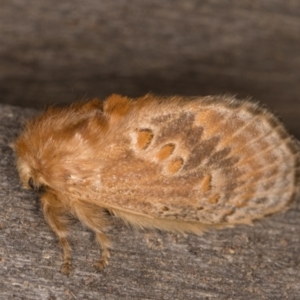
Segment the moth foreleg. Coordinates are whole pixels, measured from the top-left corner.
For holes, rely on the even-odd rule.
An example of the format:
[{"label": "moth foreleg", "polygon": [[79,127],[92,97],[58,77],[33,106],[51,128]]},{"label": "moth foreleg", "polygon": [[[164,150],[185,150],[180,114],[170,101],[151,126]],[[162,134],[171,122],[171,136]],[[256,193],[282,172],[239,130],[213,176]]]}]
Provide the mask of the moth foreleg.
[{"label": "moth foreleg", "polygon": [[41,197],[42,205],[44,216],[51,229],[55,232],[59,239],[59,242],[62,248],[63,252],[63,262],[61,268],[61,272],[66,275],[70,275],[71,267],[71,258],[70,247],[69,243],[67,239],[67,227],[68,221],[67,214],[67,210],[62,204],[57,197],[57,196],[50,192],[46,191]]}]

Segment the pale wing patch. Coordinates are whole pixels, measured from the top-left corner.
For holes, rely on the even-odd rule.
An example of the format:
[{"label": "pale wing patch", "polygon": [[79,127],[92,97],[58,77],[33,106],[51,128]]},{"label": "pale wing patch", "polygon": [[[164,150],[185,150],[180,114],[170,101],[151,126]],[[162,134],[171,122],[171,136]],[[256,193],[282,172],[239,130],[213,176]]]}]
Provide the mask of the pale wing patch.
[{"label": "pale wing patch", "polygon": [[184,160],[180,157],[175,158],[174,160],[170,161],[166,168],[168,173],[170,173],[172,175],[178,172],[181,168],[184,162]]},{"label": "pale wing patch", "polygon": [[156,155],[157,159],[160,161],[164,160],[170,157],[174,151],[175,149],[175,144],[170,143],[165,145],[159,150],[158,151]]},{"label": "pale wing patch", "polygon": [[154,135],[152,131],[149,129],[139,129],[138,131],[137,129],[136,143],[136,147],[139,149],[146,149],[150,144],[152,140]]}]

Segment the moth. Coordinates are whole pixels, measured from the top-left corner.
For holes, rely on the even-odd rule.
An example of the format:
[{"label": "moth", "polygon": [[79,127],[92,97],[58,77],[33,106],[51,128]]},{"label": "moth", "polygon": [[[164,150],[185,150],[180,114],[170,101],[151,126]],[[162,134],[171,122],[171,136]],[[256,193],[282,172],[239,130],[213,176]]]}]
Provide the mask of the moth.
[{"label": "moth", "polygon": [[160,97],[149,94],[136,99],[113,94],[104,101],[96,99],[76,103],[66,107],[52,107],[28,122],[14,144],[19,175],[24,187],[39,191],[43,212],[46,220],[58,237],[63,253],[62,273],[69,275],[71,268],[71,255],[68,240],[68,216],[72,215],[93,231],[102,250],[100,259],[94,266],[100,270],[107,265],[110,255],[111,243],[106,234],[109,224],[108,212],[137,228],[150,228],[175,232],[187,232],[199,234],[207,229],[228,227],[238,224],[250,224],[254,220],[286,209],[299,194],[300,159],[298,142],[289,135],[280,121],[267,110],[251,102],[223,96],[191,97]]}]

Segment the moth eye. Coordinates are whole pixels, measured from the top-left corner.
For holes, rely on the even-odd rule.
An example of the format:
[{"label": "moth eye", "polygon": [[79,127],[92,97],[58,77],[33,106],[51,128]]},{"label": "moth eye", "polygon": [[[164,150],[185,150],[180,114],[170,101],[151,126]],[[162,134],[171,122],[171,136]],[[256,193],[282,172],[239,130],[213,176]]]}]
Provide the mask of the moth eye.
[{"label": "moth eye", "polygon": [[47,189],[47,186],[43,184],[41,184],[37,186],[35,185],[32,177],[30,177],[28,181],[28,186],[33,190],[39,193],[45,193]]},{"label": "moth eye", "polygon": [[37,192],[41,194],[42,194],[46,192],[47,188],[47,186],[43,184],[39,186],[38,185]]},{"label": "moth eye", "polygon": [[34,187],[35,189],[33,179],[31,176],[28,181],[28,185],[33,191]]}]

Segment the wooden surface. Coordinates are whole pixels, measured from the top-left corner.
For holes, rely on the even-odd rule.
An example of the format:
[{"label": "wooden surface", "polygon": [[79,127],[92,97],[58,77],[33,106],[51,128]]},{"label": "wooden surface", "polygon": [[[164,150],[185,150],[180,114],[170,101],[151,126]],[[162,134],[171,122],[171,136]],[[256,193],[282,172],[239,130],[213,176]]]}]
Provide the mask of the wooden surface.
[{"label": "wooden surface", "polygon": [[33,192],[22,190],[15,167],[13,153],[8,144],[16,135],[25,119],[34,114],[33,110],[13,107],[1,104],[0,109],[0,147],[1,151],[0,178],[0,299],[140,299],[284,299],[300,299],[300,260],[299,256],[300,238],[300,208],[298,202],[287,212],[257,222],[252,226],[238,226],[232,229],[220,230],[212,230],[201,236],[189,235],[185,237],[178,235],[166,233],[137,232],[130,229],[112,217],[113,228],[109,233],[114,243],[110,264],[104,272],[98,274],[91,265],[99,258],[99,251],[90,232],[83,228],[78,223],[74,224],[71,241],[73,248],[73,275],[68,278],[60,274],[61,250],[54,235],[45,223],[41,212],[38,208],[38,198]]},{"label": "wooden surface", "polygon": [[300,210],[299,201],[287,212],[256,222],[254,226],[242,226],[219,231],[213,230],[199,237],[191,235],[184,237],[166,233],[134,232],[114,218],[110,234],[115,246],[108,268],[103,273],[96,273],[91,265],[100,255],[90,232],[75,223],[72,237],[74,274],[68,278],[60,274],[61,252],[55,237],[43,220],[42,214],[37,208],[37,195],[22,189],[14,165],[14,156],[8,144],[18,134],[21,124],[35,111],[6,105],[6,103],[28,107],[41,107],[51,103],[69,102],[82,97],[104,97],[113,92],[136,96],[149,92],[168,95],[172,94],[199,95],[226,93],[236,94],[241,97],[252,96],[278,112],[296,136],[300,138],[300,105],[299,94],[300,72],[300,2],[296,0],[280,1],[265,0],[259,1],[248,0],[220,1],[173,0],[144,2],[119,0],[108,2],[74,0],[71,5],[64,1],[38,1],[2,0],[0,12],[0,96],[0,166],[0,299],[187,299],[296,299],[300,299]]}]

